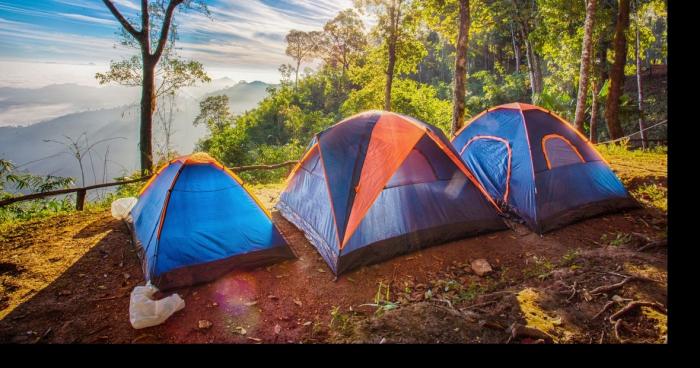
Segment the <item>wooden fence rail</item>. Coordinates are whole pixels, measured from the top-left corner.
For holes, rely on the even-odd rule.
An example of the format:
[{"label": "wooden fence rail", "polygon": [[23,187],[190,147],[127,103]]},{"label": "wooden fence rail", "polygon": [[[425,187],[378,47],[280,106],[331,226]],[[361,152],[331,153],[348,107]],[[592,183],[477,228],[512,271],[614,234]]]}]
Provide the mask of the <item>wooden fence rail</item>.
[{"label": "wooden fence rail", "polygon": [[[84,187],[63,189],[59,190],[43,192],[8,198],[0,201],[0,207],[6,206],[14,203],[41,198],[49,197],[63,194],[76,193],[76,210],[82,211],[84,207],[87,191],[97,189],[108,187],[130,184],[148,180],[151,176],[146,176],[140,178],[115,182],[99,184]],[[282,163],[267,165],[253,165],[236,167],[230,168],[235,172],[240,172],[258,170],[270,170],[288,166],[296,165],[299,161],[287,161]]]}]

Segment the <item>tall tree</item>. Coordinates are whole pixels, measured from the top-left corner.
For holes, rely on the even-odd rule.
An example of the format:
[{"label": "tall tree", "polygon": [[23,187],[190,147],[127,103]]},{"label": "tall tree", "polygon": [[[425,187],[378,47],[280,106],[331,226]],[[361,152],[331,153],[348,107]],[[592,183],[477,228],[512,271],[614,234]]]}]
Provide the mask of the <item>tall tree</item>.
[{"label": "tall tree", "polygon": [[595,15],[596,0],[587,0],[586,15],[584,26],[584,32],[582,44],[582,49],[579,80],[576,109],[575,112],[574,125],[576,129],[583,133],[584,131],[583,125],[588,91],[589,74],[592,45],[592,38]]},{"label": "tall tree", "polygon": [[622,89],[624,82],[624,68],[626,63],[627,51],[627,42],[626,35],[629,24],[629,0],[619,0],[617,19],[615,28],[614,49],[614,61],[610,73],[610,82],[605,109],[605,118],[611,140],[620,138],[624,135],[619,118],[620,98],[622,94]]},{"label": "tall tree", "polygon": [[533,24],[536,20],[537,8],[537,4],[535,1],[521,0],[511,0],[514,12],[514,17],[518,25],[521,38],[526,48],[526,58],[528,65],[529,75],[533,102],[536,102],[543,90],[543,78],[542,74],[541,61],[539,56],[536,52],[530,38],[530,34],[533,28]]},{"label": "tall tree", "polygon": [[520,70],[521,57],[520,56],[520,46],[518,43],[518,38],[515,33],[514,27],[512,21],[510,24],[510,30],[515,62],[515,72],[519,72]]},{"label": "tall tree", "polygon": [[211,133],[215,134],[223,131],[226,127],[231,125],[232,119],[232,115],[230,111],[229,98],[225,95],[214,95],[208,97],[200,102],[200,112],[193,122],[193,126],[206,125]]},{"label": "tall tree", "polygon": [[323,46],[327,64],[335,65],[341,65],[343,76],[347,72],[354,56],[358,54],[366,45],[367,41],[364,32],[364,24],[353,9],[347,9],[342,11],[333,19],[327,22],[324,26],[325,37]]},{"label": "tall tree", "polygon": [[384,110],[391,111],[391,101],[392,87],[397,59],[397,52],[406,37],[410,35],[405,26],[406,20],[412,17],[412,0],[356,0],[356,4],[360,7],[368,8],[376,14],[378,18],[376,29],[386,45],[388,55],[388,61],[385,73]]},{"label": "tall tree", "polygon": [[[141,85],[142,93],[140,105],[140,162],[142,172],[151,173],[153,169],[152,142],[152,130],[153,116],[156,106],[155,70],[168,42],[175,10],[179,7],[190,9],[195,8],[208,14],[208,10],[203,0],[169,0],[166,5],[164,0],[153,1],[141,0],[140,18],[141,18],[139,30],[119,11],[111,0],[103,0],[104,4],[118,21],[129,36],[133,37],[140,49],[142,66]],[[153,26],[156,19],[160,20],[160,30]]]},{"label": "tall tree", "polygon": [[299,71],[302,63],[310,60],[315,57],[319,49],[323,35],[323,33],[319,31],[306,32],[297,30],[291,30],[286,36],[287,47],[286,50],[286,54],[294,59],[296,63],[295,74],[295,89],[298,85],[298,81]]},{"label": "tall tree", "polygon": [[647,148],[647,141],[645,129],[644,118],[643,96],[641,74],[641,59],[639,54],[640,52],[640,40],[639,1],[635,0],[635,50],[636,72],[638,111],[638,121],[640,132],[641,143],[643,148]]},{"label": "tall tree", "polygon": [[589,127],[589,140],[593,143],[597,143],[597,135],[598,113],[598,95],[600,91],[599,87],[600,83],[596,78],[593,78],[592,85],[591,109],[591,113]]},{"label": "tall tree", "polygon": [[469,38],[470,18],[469,0],[459,0],[459,28],[456,46],[456,52],[454,78],[453,103],[453,109],[451,129],[452,137],[464,125],[465,104],[467,69],[467,55]]}]

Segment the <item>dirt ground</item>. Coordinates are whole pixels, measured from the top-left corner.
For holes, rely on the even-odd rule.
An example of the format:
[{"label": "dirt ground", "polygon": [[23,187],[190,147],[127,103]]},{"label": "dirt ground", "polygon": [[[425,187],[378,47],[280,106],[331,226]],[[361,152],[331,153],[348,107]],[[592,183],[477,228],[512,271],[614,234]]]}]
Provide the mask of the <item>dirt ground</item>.
[{"label": "dirt ground", "polygon": [[[332,342],[403,343],[665,343],[666,335],[667,260],[665,243],[649,243],[666,237],[666,213],[647,205],[641,209],[589,219],[539,237],[518,224],[507,230],[436,246],[342,275],[337,282],[324,261],[298,229],[273,210],[273,218],[298,258],[248,272],[233,272],[212,283],[177,290],[187,305],[160,326],[136,330],[129,324],[129,294],[135,285],[143,284],[142,270],[125,224],[112,218],[108,210],[77,213],[24,224],[0,233],[0,342],[23,343],[317,343]],[[270,207],[276,200],[281,186],[255,186],[256,194]],[[620,174],[630,190],[649,181],[666,186],[665,175],[648,178],[626,177]],[[480,278],[469,265],[473,260],[482,258],[490,263],[494,271]],[[645,305],[632,304],[629,310],[615,314],[633,301],[643,301]]]}]

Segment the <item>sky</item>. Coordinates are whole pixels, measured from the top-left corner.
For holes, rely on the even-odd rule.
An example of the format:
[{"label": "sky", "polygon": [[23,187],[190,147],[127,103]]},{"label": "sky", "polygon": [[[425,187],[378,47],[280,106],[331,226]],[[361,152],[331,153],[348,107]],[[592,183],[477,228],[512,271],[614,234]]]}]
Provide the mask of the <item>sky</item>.
[{"label": "sky", "polygon": [[[117,60],[135,54],[136,50],[119,45],[118,33],[120,26],[101,0],[0,0],[0,87],[25,87],[34,88],[57,83],[73,83],[95,86],[94,73],[106,70],[110,60]],[[234,80],[258,80],[269,83],[277,83],[280,77],[277,67],[291,61],[285,54],[285,36],[289,30],[318,30],[341,10],[352,7],[352,0],[207,0],[211,16],[194,11],[176,12],[175,21],[178,25],[179,39],[176,44],[181,57],[200,61],[212,78],[228,77]],[[139,0],[111,0],[127,18],[136,16],[140,8]]]}]

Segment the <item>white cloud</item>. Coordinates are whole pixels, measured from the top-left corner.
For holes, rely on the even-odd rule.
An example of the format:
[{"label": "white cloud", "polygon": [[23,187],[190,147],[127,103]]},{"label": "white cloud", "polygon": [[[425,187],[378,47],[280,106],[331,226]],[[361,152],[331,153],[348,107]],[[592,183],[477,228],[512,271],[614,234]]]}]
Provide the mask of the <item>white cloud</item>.
[{"label": "white cloud", "polygon": [[55,2],[61,4],[75,7],[84,8],[95,10],[100,10],[104,9],[104,5],[100,2],[93,1],[87,0],[52,0]]},{"label": "white cloud", "polygon": [[[288,0],[283,4],[268,5],[259,1],[230,1],[209,6],[211,17],[194,11],[176,12],[176,21],[180,38],[177,44],[180,53],[183,57],[192,58],[202,62],[207,70],[230,71],[228,75],[234,79],[241,79],[240,74],[259,76],[263,81],[274,82],[279,80],[278,65],[292,61],[285,54],[284,36],[293,28],[306,31],[322,29],[323,24],[335,16],[339,11],[353,6],[352,0],[318,0],[314,1]],[[48,60],[78,62],[94,62],[106,64],[109,60],[118,59],[134,54],[134,50],[114,46],[119,42],[114,34],[94,35],[90,31],[83,34],[70,34],[60,29],[53,29],[44,26],[0,19],[0,47],[0,59]],[[85,23],[85,27],[111,26],[115,32],[119,29],[116,22],[105,6],[99,6],[100,13],[76,14],[78,9],[71,9],[65,13],[49,13],[39,10],[0,4],[0,10],[35,17],[55,17]],[[117,7],[126,14],[140,10],[140,4],[133,0],[113,0]],[[54,0],[66,5],[79,6],[86,0]],[[4,77],[0,75],[0,85]]]},{"label": "white cloud", "polygon": [[39,122],[65,115],[69,113],[75,112],[74,105],[65,103],[63,104],[35,105],[29,105],[15,106],[5,109],[0,110],[0,127],[5,126],[27,126]]},{"label": "white cloud", "polygon": [[119,6],[138,11],[140,11],[141,7],[136,2],[129,0],[112,0],[112,2]]},{"label": "white cloud", "polygon": [[101,24],[106,25],[117,25],[117,22],[114,20],[95,17],[88,16],[79,14],[69,13],[58,13],[58,15],[62,17],[85,22]]}]

